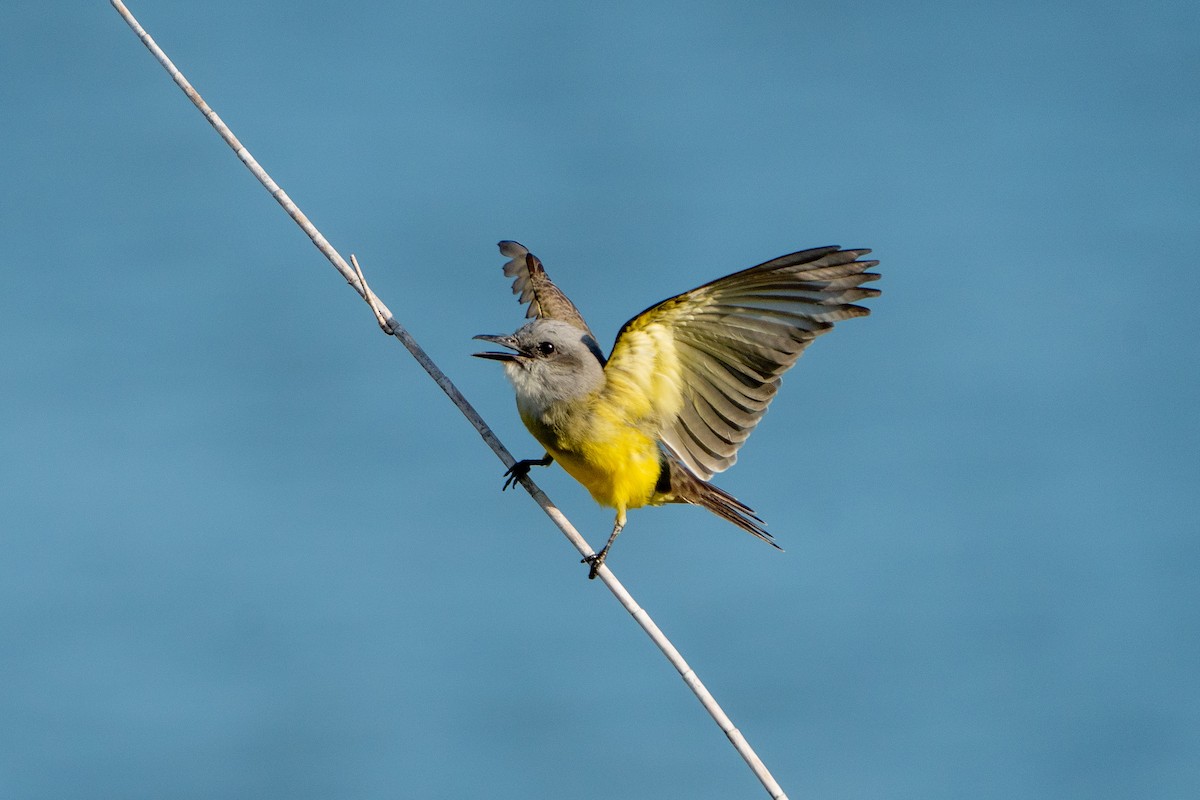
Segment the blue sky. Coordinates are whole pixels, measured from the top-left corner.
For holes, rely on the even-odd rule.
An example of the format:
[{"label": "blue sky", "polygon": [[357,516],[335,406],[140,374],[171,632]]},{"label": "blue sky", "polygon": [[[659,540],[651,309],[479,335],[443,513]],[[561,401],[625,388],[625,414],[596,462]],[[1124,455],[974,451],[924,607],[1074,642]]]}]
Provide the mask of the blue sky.
[{"label": "blue sky", "polygon": [[[359,254],[374,288],[519,456],[538,456],[497,366],[470,358],[472,334],[508,332],[522,322],[494,243],[513,237],[539,255],[606,344],[628,317],[661,298],[792,250],[827,244],[874,248],[884,276],[873,316],[843,324],[806,353],[735,467],[716,481],[760,512],[787,552],[782,555],[697,508],[634,511],[610,565],[677,644],[792,797],[1193,798],[1200,783],[1200,631],[1197,294],[1200,290],[1200,13],[1194,3],[1056,3],[572,4],[223,2],[134,4],[131,9],[254,154],[342,252]],[[499,493],[502,465],[224,146],[106,3],[8,8],[0,34],[0,225],[4,238],[0,376],[0,795],[27,798],[754,797],[762,790],[677,677],[526,496]],[[539,482],[596,545],[612,517],[555,468]]]}]

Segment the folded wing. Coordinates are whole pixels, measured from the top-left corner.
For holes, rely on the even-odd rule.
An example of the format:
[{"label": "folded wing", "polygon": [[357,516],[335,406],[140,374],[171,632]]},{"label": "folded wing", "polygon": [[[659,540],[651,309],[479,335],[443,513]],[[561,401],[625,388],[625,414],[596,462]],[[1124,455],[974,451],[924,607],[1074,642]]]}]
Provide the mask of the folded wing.
[{"label": "folded wing", "polygon": [[709,283],[655,305],[630,320],[621,329],[604,372],[615,400],[633,417],[658,430],[658,436],[694,474],[705,480],[729,467],[779,389],[781,375],[794,364],[812,340],[833,328],[834,322],[871,313],[854,302],[881,294],[878,290],[861,286],[881,276],[866,271],[879,262],[859,259],[871,251],[823,247],[790,254]]}]

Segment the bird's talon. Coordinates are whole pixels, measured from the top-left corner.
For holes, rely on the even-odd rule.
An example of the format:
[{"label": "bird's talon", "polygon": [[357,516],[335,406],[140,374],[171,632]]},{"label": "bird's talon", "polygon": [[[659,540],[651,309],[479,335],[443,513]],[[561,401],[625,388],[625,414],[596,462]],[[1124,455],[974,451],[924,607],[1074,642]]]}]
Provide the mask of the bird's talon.
[{"label": "bird's talon", "polygon": [[606,559],[606,553],[602,552],[592,554],[581,559],[581,563],[585,563],[590,565],[588,580],[594,580],[597,576],[599,568],[603,565]]},{"label": "bird's talon", "polygon": [[507,490],[511,487],[515,487],[523,478],[527,476],[530,470],[530,465],[524,461],[519,461],[505,471],[504,476],[506,479],[502,487],[502,492]]},{"label": "bird's talon", "polygon": [[532,466],[549,466],[554,459],[548,454],[541,459],[523,459],[516,462],[503,473],[506,479],[502,487],[502,492],[512,487],[513,488],[524,478],[528,476]]}]

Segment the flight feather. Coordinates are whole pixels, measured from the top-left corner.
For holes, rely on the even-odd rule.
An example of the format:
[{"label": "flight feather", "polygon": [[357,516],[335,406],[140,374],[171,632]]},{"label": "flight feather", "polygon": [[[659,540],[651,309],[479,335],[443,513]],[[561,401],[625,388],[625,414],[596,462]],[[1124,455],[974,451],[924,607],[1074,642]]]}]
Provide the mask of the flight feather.
[{"label": "flight feather", "polygon": [[871,313],[855,302],[880,295],[878,290],[861,286],[880,277],[867,271],[879,262],[859,259],[871,251],[823,247],[786,255],[709,283],[656,304],[628,321],[619,333],[605,369],[606,379],[622,397],[632,398],[633,393],[619,390],[637,387],[644,401],[629,410],[646,424],[657,428],[661,441],[699,478],[706,480],[729,467],[779,389],[781,377],[816,337],[829,331],[837,321]]},{"label": "flight feather", "polygon": [[569,323],[591,334],[591,330],[574,304],[551,281],[539,259],[518,242],[506,240],[498,243],[501,254],[511,258],[503,267],[504,275],[514,278],[512,289],[521,304],[528,304],[525,317],[530,318],[558,320]]}]

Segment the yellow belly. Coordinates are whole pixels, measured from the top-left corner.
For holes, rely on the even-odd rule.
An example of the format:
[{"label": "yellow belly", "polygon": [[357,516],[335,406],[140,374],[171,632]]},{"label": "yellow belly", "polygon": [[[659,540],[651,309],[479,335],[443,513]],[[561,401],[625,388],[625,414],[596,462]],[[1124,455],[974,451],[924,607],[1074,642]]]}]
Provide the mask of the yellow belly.
[{"label": "yellow belly", "polygon": [[577,429],[565,435],[561,431],[553,432],[530,420],[525,420],[527,426],[552,457],[574,478],[585,487],[599,504],[622,511],[655,503],[655,490],[661,471],[659,446],[654,439],[637,429],[621,424],[610,424],[593,416],[584,430]]},{"label": "yellow belly", "polygon": [[659,451],[654,441],[635,433],[605,442],[593,442],[578,453],[560,453],[555,456],[569,474],[587,488],[595,500],[602,505],[620,510],[642,507],[651,502],[661,469]]}]

